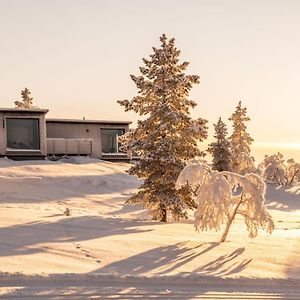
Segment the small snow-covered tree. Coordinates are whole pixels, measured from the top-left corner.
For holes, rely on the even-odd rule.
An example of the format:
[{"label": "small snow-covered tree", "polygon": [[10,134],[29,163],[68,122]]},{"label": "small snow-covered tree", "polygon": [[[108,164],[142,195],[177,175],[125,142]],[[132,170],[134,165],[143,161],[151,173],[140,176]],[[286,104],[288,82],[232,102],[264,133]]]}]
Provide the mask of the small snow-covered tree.
[{"label": "small snow-covered tree", "polygon": [[247,153],[243,152],[242,152],[237,156],[236,161],[236,165],[235,172],[239,174],[244,175],[248,173],[255,173],[257,170],[254,163],[254,158]]},{"label": "small snow-covered tree", "polygon": [[260,169],[263,179],[268,183],[275,183],[281,185],[285,185],[286,183],[286,169],[285,160],[282,154],[278,152],[279,153],[270,156],[266,155],[262,163],[258,165],[258,169]]},{"label": "small snow-covered tree", "polygon": [[[236,215],[239,214],[244,217],[245,222],[250,238],[256,237],[259,227],[265,228],[270,234],[274,230],[274,224],[271,215],[269,214],[265,205],[265,197],[266,187],[264,182],[261,177],[256,174],[247,174],[243,176],[235,173],[226,171],[222,172],[217,172],[212,170],[206,165],[199,163],[191,163],[185,167],[179,176],[176,185],[177,188],[190,184],[196,195],[196,199],[198,206],[194,214],[195,218],[195,228],[198,230],[205,230],[210,229],[220,230],[222,224],[226,223],[225,229],[221,239],[221,243],[225,241],[231,225]],[[237,195],[233,192],[238,186],[241,192]]]},{"label": "small snow-covered tree", "polygon": [[293,184],[295,182],[300,182],[300,164],[295,162],[293,159],[289,159],[286,163],[284,156],[278,152],[278,153],[270,156],[266,155],[259,167],[262,176],[267,183],[276,184],[285,186]]},{"label": "small snow-covered tree", "polygon": [[230,171],[231,169],[231,158],[230,143],[228,139],[227,138],[227,129],[226,125],[222,120],[220,117],[217,123],[218,124],[214,124],[215,133],[214,138],[217,140],[208,146],[207,152],[211,154],[213,158],[212,165],[212,169],[219,171]]},{"label": "small snow-covered tree", "polygon": [[35,108],[32,103],[33,102],[33,98],[31,96],[31,91],[30,93],[29,89],[25,88],[21,93],[22,101],[15,101],[16,108]]},{"label": "small snow-covered tree", "polygon": [[250,146],[254,140],[250,136],[248,132],[246,131],[247,127],[246,127],[245,123],[251,119],[247,115],[247,108],[242,106],[241,101],[239,101],[235,111],[229,119],[229,120],[233,122],[233,130],[232,134],[229,139],[231,144],[232,162],[232,170],[237,173],[239,169],[239,165],[241,162],[241,160],[238,160],[240,153],[245,153],[244,157],[246,158],[250,157]]},{"label": "small snow-covered tree", "polygon": [[199,150],[197,143],[207,137],[206,120],[202,119],[193,120],[190,116],[190,109],[195,107],[196,103],[188,98],[192,86],[200,81],[197,75],[186,75],[187,62],[179,63],[180,52],[175,46],[174,38],[169,40],[163,34],[160,39],[162,47],[153,49],[150,59],[143,59],[145,66],[140,68],[141,76],[130,75],[138,89],[138,95],[131,100],[117,101],[128,111],[132,110],[145,118],[138,121],[136,128],[127,134],[126,147],[140,156],[140,160],[130,168],[129,173],[143,179],[144,183],[139,187],[139,191],[126,202],[141,204],[148,209],[153,218],[166,222],[169,211],[174,219],[187,218],[186,208],[195,208],[195,203],[192,197],[192,192],[187,185],[176,191],[175,183],[179,174],[189,160],[204,153]]},{"label": "small snow-covered tree", "polygon": [[295,162],[294,159],[288,159],[287,162],[287,175],[288,181],[287,185],[290,185],[296,182],[300,182],[300,163]]}]

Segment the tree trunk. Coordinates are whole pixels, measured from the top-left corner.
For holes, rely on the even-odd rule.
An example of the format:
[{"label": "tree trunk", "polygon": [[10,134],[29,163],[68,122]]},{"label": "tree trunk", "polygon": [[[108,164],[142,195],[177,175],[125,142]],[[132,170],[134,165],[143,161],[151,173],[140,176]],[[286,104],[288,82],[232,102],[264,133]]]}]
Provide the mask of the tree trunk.
[{"label": "tree trunk", "polygon": [[163,208],[162,210],[161,208],[162,217],[160,221],[163,222],[167,222],[167,210]]},{"label": "tree trunk", "polygon": [[297,169],[288,183],[288,185],[291,185],[293,183],[294,179],[298,173],[299,173],[300,169]]},{"label": "tree trunk", "polygon": [[221,238],[220,242],[224,242],[225,241],[231,225],[235,217],[239,207],[243,200],[244,193],[242,192],[240,201],[239,201],[232,214],[228,219],[225,230]]}]

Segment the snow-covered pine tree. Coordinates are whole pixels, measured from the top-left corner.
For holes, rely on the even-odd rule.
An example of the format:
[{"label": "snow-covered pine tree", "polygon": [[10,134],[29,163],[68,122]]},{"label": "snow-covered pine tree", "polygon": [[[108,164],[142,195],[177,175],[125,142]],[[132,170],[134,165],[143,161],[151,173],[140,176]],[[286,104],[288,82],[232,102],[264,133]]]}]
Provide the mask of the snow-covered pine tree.
[{"label": "snow-covered pine tree", "polygon": [[250,145],[252,144],[253,140],[249,134],[246,130],[247,128],[245,123],[251,119],[247,115],[247,108],[242,106],[241,101],[239,101],[235,111],[229,119],[229,120],[233,122],[233,132],[229,139],[231,144],[232,164],[232,169],[234,172],[238,172],[239,168],[240,161],[239,157],[241,153],[245,153],[244,157],[251,157],[250,152]]},{"label": "snow-covered pine tree", "polygon": [[137,203],[148,209],[153,218],[162,221],[167,222],[167,213],[171,213],[175,220],[187,217],[186,208],[196,208],[191,189],[187,186],[183,186],[180,190],[176,190],[175,183],[179,174],[189,160],[193,158],[205,154],[197,147],[197,142],[207,138],[207,121],[201,118],[194,120],[190,117],[190,109],[195,107],[197,103],[187,98],[193,84],[199,83],[199,77],[195,75],[185,75],[188,62],[179,63],[180,52],[175,46],[175,38],[169,39],[163,34],[160,38],[161,44],[160,48],[153,47],[153,52],[148,59],[143,59],[145,66],[140,68],[141,76],[130,75],[138,89],[138,95],[131,100],[117,101],[128,111],[132,110],[145,118],[137,122],[137,127],[127,135],[126,145],[131,151],[140,155],[140,160],[130,168],[129,173],[143,179],[144,183],[140,187],[138,192],[128,199],[128,203]]},{"label": "snow-covered pine tree", "polygon": [[214,124],[215,133],[214,138],[217,140],[208,146],[207,152],[211,154],[213,158],[212,167],[213,170],[222,171],[231,171],[231,158],[230,143],[228,139],[227,138],[227,129],[226,124],[222,121],[221,116],[216,124]]},{"label": "snow-covered pine tree", "polygon": [[30,93],[29,89],[25,88],[21,93],[22,101],[15,101],[16,108],[35,108],[32,103],[33,99],[31,96],[31,91]]}]

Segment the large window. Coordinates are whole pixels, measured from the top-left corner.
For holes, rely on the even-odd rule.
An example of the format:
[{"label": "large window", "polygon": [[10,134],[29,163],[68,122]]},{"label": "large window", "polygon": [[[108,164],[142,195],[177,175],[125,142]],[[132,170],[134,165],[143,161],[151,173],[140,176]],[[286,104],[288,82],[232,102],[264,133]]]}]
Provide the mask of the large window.
[{"label": "large window", "polygon": [[118,153],[120,152],[119,147],[120,146],[119,141],[119,136],[123,135],[125,132],[125,130],[123,129],[101,129],[102,153],[103,151],[104,155],[106,153]]},{"label": "large window", "polygon": [[8,150],[40,150],[39,124],[39,119],[26,119],[10,118],[6,118],[7,138],[7,146]]}]

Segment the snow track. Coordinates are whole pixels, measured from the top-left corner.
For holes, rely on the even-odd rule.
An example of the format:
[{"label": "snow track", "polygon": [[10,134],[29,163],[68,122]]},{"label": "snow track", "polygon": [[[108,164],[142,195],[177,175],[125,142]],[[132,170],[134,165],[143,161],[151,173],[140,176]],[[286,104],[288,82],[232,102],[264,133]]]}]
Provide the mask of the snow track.
[{"label": "snow track", "polygon": [[88,276],[75,274],[61,275],[52,275],[48,277],[36,276],[14,275],[14,276],[2,274],[0,277],[0,299],[49,299],[53,300],[70,299],[74,300],[81,299],[171,299],[239,299],[300,299],[300,287],[298,280],[278,280],[248,279],[244,278],[232,279],[209,278],[192,276],[189,278],[180,278],[176,276],[167,276],[163,278],[151,278],[143,277],[102,275]]},{"label": "snow track", "polygon": [[0,296],[0,299],[27,299],[40,300],[44,299],[55,300],[72,299],[70,300],[89,299],[171,299],[182,299],[180,300],[189,299],[253,299],[257,300],[270,299],[300,299],[300,293],[290,291],[286,292],[267,293],[259,292],[245,292],[241,291],[231,292],[217,292],[198,289],[190,292],[170,291],[166,293],[165,291],[160,292],[147,289],[137,292],[116,292],[118,291],[104,292],[98,288],[99,291],[86,292],[84,293],[80,292],[75,292],[71,294],[67,294],[64,290],[60,290],[52,291],[46,294],[44,290],[31,290],[31,294],[10,293],[2,296]]}]

